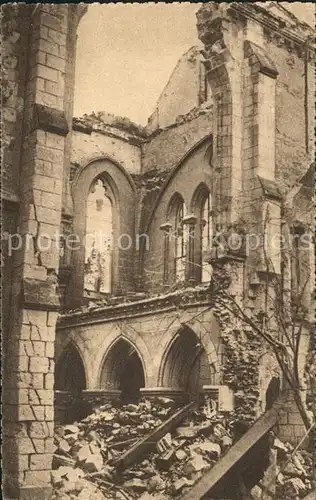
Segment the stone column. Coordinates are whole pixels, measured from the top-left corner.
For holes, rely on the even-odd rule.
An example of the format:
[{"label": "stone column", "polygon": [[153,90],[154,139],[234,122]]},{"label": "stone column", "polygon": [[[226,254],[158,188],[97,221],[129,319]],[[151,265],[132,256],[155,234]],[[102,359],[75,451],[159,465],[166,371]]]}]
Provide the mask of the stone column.
[{"label": "stone column", "polygon": [[165,284],[168,281],[170,273],[170,237],[172,228],[172,224],[167,222],[160,226],[160,228],[163,232],[164,236],[164,268],[163,277]]},{"label": "stone column", "polygon": [[200,274],[199,271],[196,252],[195,245],[195,234],[197,218],[195,215],[187,215],[183,220],[183,224],[187,226],[188,234],[188,250],[187,248],[188,255],[187,264],[187,268],[186,272],[188,281],[193,281],[193,282],[197,281]]},{"label": "stone column", "polygon": [[4,368],[4,405],[3,409],[4,459],[4,487],[7,493],[14,498],[35,500],[51,498],[50,472],[54,447],[53,441],[54,425],[54,351],[55,329],[58,314],[59,302],[57,290],[57,279],[59,260],[59,235],[61,215],[65,138],[69,129],[64,110],[64,94],[67,52],[67,33],[74,21],[68,5],[53,5],[37,4],[29,6],[28,15],[24,22],[29,34],[27,42],[27,64],[25,80],[25,100],[23,118],[22,150],[20,160],[20,207],[18,217],[20,244],[13,257],[13,268],[11,290],[10,323],[7,334],[8,341],[5,347]]}]

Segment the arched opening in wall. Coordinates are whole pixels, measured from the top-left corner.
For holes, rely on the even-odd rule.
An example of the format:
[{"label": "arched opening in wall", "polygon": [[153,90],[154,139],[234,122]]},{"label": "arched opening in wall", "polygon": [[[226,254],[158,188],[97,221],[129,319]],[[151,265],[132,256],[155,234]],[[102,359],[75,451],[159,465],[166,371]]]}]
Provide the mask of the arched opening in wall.
[{"label": "arched opening in wall", "polygon": [[85,252],[84,279],[84,287],[85,291],[91,292],[110,293],[112,288],[112,265],[113,213],[112,206],[114,197],[109,186],[104,177],[98,177],[93,182],[90,188],[87,200],[86,217]]},{"label": "arched opening in wall", "polygon": [[170,201],[167,212],[167,220],[170,225],[165,242],[165,278],[169,281],[184,281],[186,277],[187,257],[189,235],[188,228],[184,221],[187,214],[187,209],[182,196],[178,193],[174,193]]},{"label": "arched opening in wall", "polygon": [[166,357],[164,364],[162,376],[162,385],[166,387],[170,387],[181,390],[188,394],[191,399],[196,399],[202,390],[203,385],[215,385],[215,367],[209,363],[206,351],[197,335],[189,328],[186,327],[178,332],[174,338]]},{"label": "arched opening in wall", "polygon": [[196,222],[194,244],[194,250],[193,254],[194,262],[193,270],[194,274],[193,278],[199,282],[206,283],[210,282],[211,276],[211,265],[204,260],[209,256],[212,247],[213,231],[212,208],[212,197],[209,188],[202,182],[197,188],[193,196],[192,206],[192,210],[196,218]]},{"label": "arched opening in wall", "polygon": [[56,364],[55,369],[55,420],[64,423],[70,423],[85,417],[88,412],[82,398],[82,391],[86,389],[86,379],[84,366],[80,355],[73,343],[70,343],[61,355]]},{"label": "arched opening in wall", "polygon": [[145,376],[142,362],[139,355],[133,346],[129,342],[124,339],[119,339],[111,348],[105,359],[102,370],[100,383],[101,389],[111,391],[115,390],[120,391],[121,400],[123,404],[130,403],[136,403],[141,396],[140,389],[145,386]]},{"label": "arched opening in wall", "polygon": [[274,403],[278,398],[280,393],[280,381],[279,377],[273,377],[270,382],[268,388],[266,392],[265,398],[266,402],[265,411],[267,411],[272,408],[272,407]]}]

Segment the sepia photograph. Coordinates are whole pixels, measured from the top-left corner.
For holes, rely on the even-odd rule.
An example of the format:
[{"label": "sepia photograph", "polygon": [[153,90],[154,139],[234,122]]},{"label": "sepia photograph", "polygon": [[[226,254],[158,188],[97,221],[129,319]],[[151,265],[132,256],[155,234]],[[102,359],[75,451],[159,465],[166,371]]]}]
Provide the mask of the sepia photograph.
[{"label": "sepia photograph", "polygon": [[1,170],[2,482],[2,498],[9,500],[316,500],[315,198],[315,5],[311,2],[236,2],[52,3],[1,3]]}]

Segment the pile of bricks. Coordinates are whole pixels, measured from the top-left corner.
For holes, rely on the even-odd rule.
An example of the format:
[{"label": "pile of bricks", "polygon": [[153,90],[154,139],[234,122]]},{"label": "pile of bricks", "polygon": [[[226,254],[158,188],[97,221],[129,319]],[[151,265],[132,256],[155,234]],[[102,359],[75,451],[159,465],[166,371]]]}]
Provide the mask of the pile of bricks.
[{"label": "pile of bricks", "polygon": [[119,407],[104,406],[78,424],[56,427],[55,442],[57,447],[53,464],[52,480],[55,490],[53,499],[62,500],[86,500],[91,497],[95,500],[110,499],[139,499],[143,500],[173,498],[178,497],[197,482],[204,472],[210,469],[232,444],[228,421],[223,415],[213,410],[211,406],[207,405],[197,411],[192,410],[186,419],[170,433],[166,433],[157,443],[154,450],[131,465],[122,468],[115,466],[118,462],[117,458],[145,435],[151,435],[176,409],[176,405],[170,398],[158,398],[154,403],[144,402],[137,405],[127,405]]}]

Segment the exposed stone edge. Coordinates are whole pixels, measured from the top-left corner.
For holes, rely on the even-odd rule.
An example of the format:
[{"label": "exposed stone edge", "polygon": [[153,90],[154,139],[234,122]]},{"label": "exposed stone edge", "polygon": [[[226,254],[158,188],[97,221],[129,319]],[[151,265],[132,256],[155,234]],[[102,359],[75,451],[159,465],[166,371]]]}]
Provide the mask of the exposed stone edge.
[{"label": "exposed stone edge", "polygon": [[[247,17],[254,19],[259,23],[272,30],[272,31],[276,31],[282,36],[302,45],[306,44],[306,40],[312,35],[315,35],[315,31],[311,27],[305,23],[300,22],[297,18],[297,26],[302,25],[307,31],[308,29],[310,35],[306,34],[305,38],[301,33],[296,33],[292,27],[291,32],[288,27],[282,26],[285,23],[279,18],[270,12],[259,6],[255,4],[244,3],[240,2],[233,2],[230,6],[231,9],[244,15]],[[311,50],[314,47],[310,46]]]},{"label": "exposed stone edge", "polygon": [[276,182],[271,180],[266,179],[258,175],[257,176],[257,177],[262,188],[264,193],[267,197],[272,199],[283,200],[283,196],[280,188]]},{"label": "exposed stone edge", "polygon": [[60,307],[59,299],[56,293],[55,288],[50,282],[41,281],[36,279],[25,278],[23,281],[21,296],[21,306],[26,309],[38,310],[55,311],[59,311]]},{"label": "exposed stone edge", "polygon": [[244,41],[244,49],[246,57],[253,54],[255,56],[260,67],[259,72],[268,76],[274,79],[276,79],[278,75],[278,71],[275,65],[271,59],[266,53],[264,49],[258,45],[248,40]]},{"label": "exposed stone edge", "polygon": [[37,104],[35,103],[33,108],[32,125],[32,130],[40,129],[49,132],[57,134],[65,137],[69,132],[69,128],[67,120],[64,112],[60,110],[43,105]]},{"label": "exposed stone edge", "polygon": [[[80,311],[67,314],[61,315],[57,323],[57,328],[66,328],[71,325],[86,322],[90,324],[94,322],[106,322],[116,320],[122,318],[139,316],[151,314],[155,312],[159,313],[174,310],[178,301],[184,298],[186,292],[182,290],[182,294],[162,296],[143,300],[136,302],[125,303],[114,306],[107,306],[93,309],[90,311]],[[206,288],[204,292],[204,297],[196,297],[195,301],[193,297],[188,302],[182,303],[181,307],[184,309],[191,307],[204,306],[208,305],[207,297],[206,296],[208,292]]]}]

